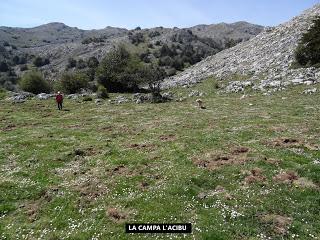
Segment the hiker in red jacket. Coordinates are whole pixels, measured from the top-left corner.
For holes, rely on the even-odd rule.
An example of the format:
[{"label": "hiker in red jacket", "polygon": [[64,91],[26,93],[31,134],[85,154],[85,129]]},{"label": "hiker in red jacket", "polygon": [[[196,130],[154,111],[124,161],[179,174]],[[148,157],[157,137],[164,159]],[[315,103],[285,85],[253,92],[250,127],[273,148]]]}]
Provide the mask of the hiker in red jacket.
[{"label": "hiker in red jacket", "polygon": [[63,96],[59,91],[56,96],[56,101],[58,105],[58,109],[61,110],[62,110]]}]

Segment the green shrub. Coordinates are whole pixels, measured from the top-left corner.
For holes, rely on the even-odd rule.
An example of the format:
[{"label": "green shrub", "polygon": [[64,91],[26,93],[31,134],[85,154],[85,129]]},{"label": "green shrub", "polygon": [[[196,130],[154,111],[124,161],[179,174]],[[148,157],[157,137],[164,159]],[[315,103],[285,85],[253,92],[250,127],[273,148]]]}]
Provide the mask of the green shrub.
[{"label": "green shrub", "polygon": [[0,72],[6,72],[10,69],[9,68],[8,64],[4,61],[0,62]]},{"label": "green shrub", "polygon": [[25,64],[20,66],[20,71],[23,71],[21,72],[28,70],[28,65]]},{"label": "green shrub", "polygon": [[68,69],[76,67],[77,63],[78,62],[74,59],[72,58],[69,58],[68,61],[68,63],[66,67]]},{"label": "green shrub", "polygon": [[49,59],[46,58],[44,59],[38,56],[39,57],[37,57],[33,60],[33,64],[37,67],[41,67],[50,63]]},{"label": "green shrub", "polygon": [[105,86],[109,92],[117,92],[136,91],[138,88],[138,84],[139,78],[138,74],[140,69],[143,65],[141,61],[137,55],[132,55],[124,46],[119,46],[119,47],[109,52],[106,56],[100,63],[97,69],[96,74],[96,78],[99,84]]},{"label": "green shrub", "polygon": [[0,87],[0,99],[4,99],[7,95],[7,94],[6,90]]},{"label": "green shrub", "polygon": [[96,68],[99,64],[99,62],[96,57],[90,57],[87,62],[87,66],[90,68]]},{"label": "green shrub", "polygon": [[[296,61],[299,65],[309,67],[313,66],[318,67],[320,62],[320,17],[317,17],[313,22],[313,26],[304,34],[303,35],[297,48],[295,52],[295,57]],[[297,64],[294,65],[297,66]]]},{"label": "green shrub", "polygon": [[83,69],[87,67],[85,66],[87,66],[85,61],[83,59],[79,59],[76,66],[77,69]]},{"label": "green shrub", "polygon": [[97,93],[97,97],[100,98],[104,99],[109,98],[107,90],[104,86],[100,85],[98,87]]},{"label": "green shrub", "polygon": [[34,71],[30,71],[32,72],[28,72],[23,75],[19,82],[19,85],[22,90],[36,94],[43,93],[49,93],[50,91],[50,87],[49,83],[45,80],[40,72]]},{"label": "green shrub", "polygon": [[88,76],[82,73],[66,73],[62,75],[60,83],[61,85],[62,90],[68,94],[71,94],[79,92],[82,89],[87,87],[88,85]]},{"label": "green shrub", "polygon": [[85,96],[83,99],[83,101],[92,101],[93,100],[91,96]]}]

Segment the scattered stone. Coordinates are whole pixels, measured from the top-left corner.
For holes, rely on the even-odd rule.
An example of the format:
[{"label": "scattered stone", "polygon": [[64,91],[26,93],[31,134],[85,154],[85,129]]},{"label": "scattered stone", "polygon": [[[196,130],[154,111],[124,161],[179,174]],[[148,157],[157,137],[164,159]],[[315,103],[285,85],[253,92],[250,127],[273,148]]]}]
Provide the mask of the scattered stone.
[{"label": "scattered stone", "polygon": [[129,102],[130,100],[124,96],[119,96],[117,97],[113,100],[109,100],[110,103],[115,104],[121,104]]},{"label": "scattered stone", "polygon": [[47,99],[52,98],[56,96],[53,94],[41,93],[37,95],[36,94],[36,98],[40,100],[49,100]]},{"label": "scattered stone", "polygon": [[202,109],[206,109],[207,108],[203,105],[203,101],[201,99],[197,99],[196,102],[198,105],[198,107]]},{"label": "scattered stone", "polygon": [[307,89],[303,91],[303,94],[313,94],[317,92],[317,88],[313,88],[311,89]]},{"label": "scattered stone", "polygon": [[225,91],[228,93],[235,93],[242,92],[244,91],[246,87],[252,86],[254,84],[250,81],[233,81],[231,82],[230,82],[228,86],[227,86]]},{"label": "scattered stone", "polygon": [[191,97],[200,97],[204,96],[204,93],[196,90],[192,90],[191,93],[190,92],[188,96]]},{"label": "scattered stone", "polygon": [[138,104],[140,104],[146,102],[151,102],[152,98],[151,94],[147,94],[137,93],[133,95],[133,101]]},{"label": "scattered stone", "polygon": [[182,102],[186,100],[188,98],[184,97],[181,97],[176,100],[178,102]]},{"label": "scattered stone", "polygon": [[164,92],[166,93],[162,93],[161,95],[164,100],[169,101],[173,100],[174,98],[174,94],[171,92]]},{"label": "scattered stone", "polygon": [[82,96],[79,94],[70,94],[65,97],[68,99],[76,100],[80,98]]},{"label": "scattered stone", "polygon": [[95,99],[95,104],[99,105],[102,104],[103,100],[101,99]]},{"label": "scattered stone", "polygon": [[11,97],[7,98],[7,100],[12,101],[14,103],[21,103],[25,102],[28,98],[30,98],[34,97],[34,94],[26,92],[21,92],[17,93],[13,92],[11,93]]}]

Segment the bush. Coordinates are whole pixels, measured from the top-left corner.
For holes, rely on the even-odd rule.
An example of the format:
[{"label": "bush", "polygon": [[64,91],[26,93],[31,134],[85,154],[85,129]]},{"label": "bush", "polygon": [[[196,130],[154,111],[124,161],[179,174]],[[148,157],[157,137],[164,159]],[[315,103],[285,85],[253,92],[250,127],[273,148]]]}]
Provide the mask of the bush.
[{"label": "bush", "polygon": [[68,94],[71,94],[79,92],[82,88],[86,88],[88,85],[88,78],[85,74],[81,73],[66,73],[62,75],[60,83],[61,85],[62,90]]},{"label": "bush", "polygon": [[160,93],[161,88],[161,83],[165,77],[166,75],[165,71],[162,69],[156,66],[152,65],[147,65],[149,66],[144,66],[140,71],[141,82],[148,85],[150,92],[151,90],[152,96],[152,100],[154,103],[161,102],[163,101],[162,97]]},{"label": "bush", "polygon": [[75,59],[71,58],[68,59],[67,69],[73,68],[76,67],[77,63],[77,61]]},{"label": "bush", "polygon": [[143,33],[139,32],[136,33],[132,35],[129,35],[129,39],[133,45],[134,44],[137,45],[144,42],[145,41]]},{"label": "bush", "polygon": [[28,66],[25,64],[20,66],[20,71],[24,71],[28,70]]},{"label": "bush", "polygon": [[83,69],[87,67],[85,66],[87,66],[85,61],[83,59],[79,59],[76,66],[77,69]]},{"label": "bush", "polygon": [[4,99],[6,96],[7,95],[6,90],[0,87],[0,99]]},{"label": "bush", "polygon": [[142,63],[138,57],[139,56],[134,55],[129,52],[122,46],[120,46],[107,54],[105,58],[101,61],[97,69],[96,74],[96,78],[98,83],[106,87],[109,92],[119,92],[134,91],[138,90],[138,72],[142,65]]},{"label": "bush", "polygon": [[87,66],[90,68],[96,68],[99,64],[99,62],[96,57],[92,56],[94,57],[90,57],[87,62]]},{"label": "bush", "polygon": [[14,65],[18,65],[20,63],[20,59],[19,56],[15,55],[12,59],[12,60],[14,64]]},{"label": "bush", "polygon": [[303,35],[297,48],[295,52],[295,58],[298,64],[309,67],[312,66],[318,67],[320,62],[320,17],[317,17],[313,22],[313,26],[304,34]]},{"label": "bush", "polygon": [[11,76],[13,75],[8,72],[6,73],[4,73],[0,74],[0,86],[1,86],[5,89],[11,91],[15,90],[15,86],[17,82],[17,80],[18,80],[16,76]]},{"label": "bush", "polygon": [[104,99],[109,98],[107,90],[104,86],[100,85],[98,87],[97,93],[97,97],[100,98]]},{"label": "bush", "polygon": [[160,36],[161,34],[157,31],[153,31],[149,33],[149,37],[152,38],[157,37],[155,36]]},{"label": "bush", "polygon": [[83,101],[92,101],[93,100],[91,96],[85,96],[83,99]]},{"label": "bush", "polygon": [[45,80],[40,72],[34,71],[30,71],[32,72],[25,73],[22,77],[19,82],[19,85],[22,90],[36,94],[43,93],[48,93],[50,92],[50,88],[49,83]]},{"label": "bush", "polygon": [[34,59],[33,64],[37,67],[41,67],[50,63],[49,59],[45,58],[46,59],[42,59],[42,58],[38,56],[39,57],[37,57]]},{"label": "bush", "polygon": [[3,61],[1,62],[0,63],[0,72],[7,72],[9,69],[9,67],[7,63]]}]

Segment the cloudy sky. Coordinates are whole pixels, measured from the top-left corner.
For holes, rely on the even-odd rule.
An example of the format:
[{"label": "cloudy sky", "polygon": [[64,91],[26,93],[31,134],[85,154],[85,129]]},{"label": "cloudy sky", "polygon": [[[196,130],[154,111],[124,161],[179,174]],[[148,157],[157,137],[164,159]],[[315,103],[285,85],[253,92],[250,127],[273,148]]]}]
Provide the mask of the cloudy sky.
[{"label": "cloudy sky", "polygon": [[108,26],[122,27],[131,29],[139,26],[143,28],[159,26],[170,27],[188,27],[200,24],[207,24],[223,22],[227,22],[246,21],[267,26],[273,26],[289,20],[293,17],[299,14],[304,10],[320,2],[319,0],[208,0],[113,0],[53,0],[27,0],[0,0],[0,26],[25,27],[32,27],[51,22],[62,22],[70,26],[85,29],[99,29]]}]

